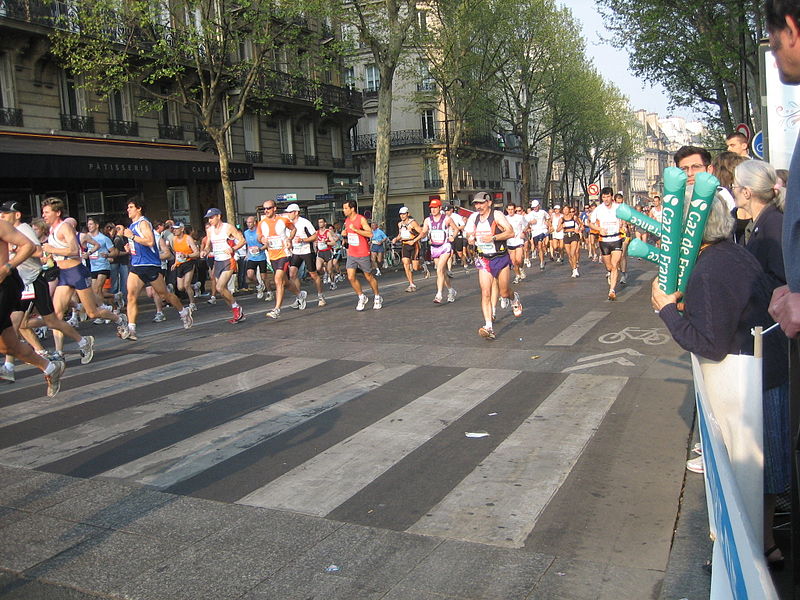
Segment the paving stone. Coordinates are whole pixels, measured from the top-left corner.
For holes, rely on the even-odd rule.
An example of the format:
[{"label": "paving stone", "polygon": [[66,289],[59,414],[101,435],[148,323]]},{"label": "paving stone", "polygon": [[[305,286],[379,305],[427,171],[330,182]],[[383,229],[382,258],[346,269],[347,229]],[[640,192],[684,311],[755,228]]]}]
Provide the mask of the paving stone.
[{"label": "paving stone", "polygon": [[[534,590],[532,597],[544,600],[618,600],[628,598],[642,599],[658,599],[664,576],[663,571],[622,567],[607,563],[593,562],[557,558]],[[649,595],[643,596],[642,591],[648,589],[652,591]]]},{"label": "paving stone", "polygon": [[455,541],[445,541],[415,567],[399,584],[407,588],[419,590],[421,599],[429,592],[478,600],[510,600],[527,598],[552,562],[554,557],[530,552]]},{"label": "paving stone", "polygon": [[90,538],[107,532],[102,529],[84,524],[57,519],[38,514],[30,514],[26,517],[2,529],[2,538],[3,542],[0,546],[0,568],[21,572],[57,554]]},{"label": "paving stone", "polygon": [[0,573],[0,597],[4,600],[97,600],[100,596],[69,588],[45,582],[28,579],[7,573]]},{"label": "paving stone", "polygon": [[16,474],[7,472],[5,485],[0,485],[0,505],[17,508],[34,512],[59,503],[72,495],[77,491],[73,486],[75,479],[70,477],[42,472],[18,469]]}]

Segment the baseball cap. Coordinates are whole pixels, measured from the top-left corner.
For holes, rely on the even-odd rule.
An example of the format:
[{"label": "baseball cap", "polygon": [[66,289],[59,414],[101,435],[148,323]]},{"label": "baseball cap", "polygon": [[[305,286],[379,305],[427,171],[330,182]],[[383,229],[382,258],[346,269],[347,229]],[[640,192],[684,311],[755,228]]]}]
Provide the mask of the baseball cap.
[{"label": "baseball cap", "polygon": [[21,203],[18,201],[6,201],[0,205],[0,212],[5,213],[20,212],[24,212]]},{"label": "baseball cap", "polygon": [[399,214],[402,214],[409,213],[409,211],[408,207],[404,206],[399,209]]},{"label": "baseball cap", "polygon": [[179,221],[177,222],[175,222],[172,226],[173,229],[180,228],[184,228],[185,226],[183,222]]},{"label": "baseball cap", "polygon": [[531,203],[531,207],[538,207],[540,203],[539,202],[538,200],[533,200]]},{"label": "baseball cap", "polygon": [[217,208],[210,208],[208,210],[204,216],[204,218],[208,218],[213,216],[217,216],[222,214],[221,210]]},{"label": "baseball cap", "polygon": [[472,203],[490,201],[491,199],[488,193],[484,192],[480,192],[476,193],[472,200]]},{"label": "baseball cap", "polygon": [[285,210],[285,212],[299,212],[300,208],[298,204],[294,203],[291,203]]},{"label": "baseball cap", "polygon": [[558,204],[557,204],[552,208],[556,209],[560,209],[562,207]]},{"label": "baseball cap", "polygon": [[446,204],[445,206],[444,204],[443,210],[447,211],[448,210],[454,210],[454,207],[450,204]]},{"label": "baseball cap", "polygon": [[435,199],[430,200],[429,205],[431,207],[441,207],[442,205],[441,200],[439,199],[433,198]]}]

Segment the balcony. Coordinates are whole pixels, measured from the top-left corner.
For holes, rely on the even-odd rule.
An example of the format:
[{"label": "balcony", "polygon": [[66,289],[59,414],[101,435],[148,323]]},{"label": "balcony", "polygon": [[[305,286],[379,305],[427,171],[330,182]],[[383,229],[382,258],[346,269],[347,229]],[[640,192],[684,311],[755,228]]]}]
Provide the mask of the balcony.
[{"label": "balcony", "polygon": [[358,112],[362,112],[362,94],[352,89],[316,82],[306,78],[296,77],[280,71],[271,70],[264,73],[261,79],[260,85],[270,92],[274,96],[303,101],[313,104],[321,103],[324,107],[334,107]]},{"label": "balcony", "polygon": [[476,188],[482,189],[486,187],[486,180],[474,180],[474,181]]},{"label": "balcony", "polygon": [[493,180],[489,180],[488,183],[488,187],[491,189],[497,189],[501,187],[500,182],[501,181]]},{"label": "balcony", "polygon": [[437,90],[435,82],[431,81],[423,81],[417,83],[417,92],[433,92]]},{"label": "balcony", "polygon": [[365,88],[362,93],[363,93],[363,101],[365,102],[369,100],[377,100],[379,91],[378,88]]},{"label": "balcony", "polygon": [[337,168],[342,169],[346,167],[346,163],[344,158],[333,158],[332,160],[332,164],[333,168]]},{"label": "balcony", "polygon": [[178,125],[159,124],[158,128],[159,130],[159,138],[166,139],[183,140],[184,134],[184,130],[182,126]]},{"label": "balcony", "polygon": [[[419,130],[400,130],[391,132],[390,141],[390,146],[394,147],[414,145],[427,145],[443,143],[443,140],[437,132],[432,133],[427,131]],[[375,150],[377,141],[377,134],[367,134],[357,136],[354,141],[354,151]]]},{"label": "balcony", "polygon": [[138,137],[139,134],[138,129],[138,122],[109,119],[109,134],[116,135],[134,137]]},{"label": "balcony", "polygon": [[424,179],[424,189],[441,189],[443,186],[443,180],[439,179]]},{"label": "balcony", "polygon": [[319,166],[319,160],[318,156],[310,155],[305,155],[304,158],[304,162],[306,166]]},{"label": "balcony", "polygon": [[287,165],[297,165],[297,159],[296,155],[292,154],[287,154],[281,153],[281,163]]},{"label": "balcony", "polygon": [[254,163],[263,163],[263,153],[260,151],[245,151],[245,158],[247,162]]},{"label": "balcony", "polygon": [[67,114],[61,114],[60,117],[62,130],[86,133],[94,133],[95,131],[93,117]]},{"label": "balcony", "polygon": [[197,126],[194,130],[194,133],[196,141],[209,142],[213,141],[210,135],[203,127]]},{"label": "balcony", "polygon": [[6,108],[0,107],[0,125],[5,126],[23,126],[22,110],[17,108]]}]

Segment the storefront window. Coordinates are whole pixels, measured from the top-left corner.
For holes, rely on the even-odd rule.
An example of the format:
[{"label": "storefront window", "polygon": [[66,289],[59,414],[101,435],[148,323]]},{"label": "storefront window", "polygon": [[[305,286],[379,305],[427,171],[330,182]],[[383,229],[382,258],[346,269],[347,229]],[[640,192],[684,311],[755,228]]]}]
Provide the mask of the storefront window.
[{"label": "storefront window", "polygon": [[190,219],[188,189],[185,187],[171,187],[167,189],[167,196],[170,216],[173,220],[188,223]]}]

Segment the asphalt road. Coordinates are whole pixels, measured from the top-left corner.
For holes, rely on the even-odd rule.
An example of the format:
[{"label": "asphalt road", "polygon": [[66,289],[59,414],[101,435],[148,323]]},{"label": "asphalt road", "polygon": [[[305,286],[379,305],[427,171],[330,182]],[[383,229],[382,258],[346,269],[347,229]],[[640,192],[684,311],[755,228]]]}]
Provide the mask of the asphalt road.
[{"label": "asphalt road", "polygon": [[[154,325],[149,307],[142,315],[138,343],[117,340],[111,327],[84,323],[80,330],[97,336],[95,362],[85,367],[72,354],[61,392],[55,400],[45,398],[41,374],[20,366],[17,383],[0,388],[0,465],[8,468],[5,478],[32,472],[138,485],[177,496],[264,509],[290,519],[304,517],[468,546],[506,558],[487,571],[470,569],[439,589],[433,584],[402,596],[394,583],[391,594],[323,593],[301,597],[516,598],[658,598],[667,568],[683,485],[693,422],[693,394],[687,357],[671,340],[649,305],[649,289],[656,267],[633,259],[616,303],[607,301],[604,269],[595,263],[583,264],[580,279],[569,278],[569,267],[552,263],[517,286],[525,309],[520,319],[499,308],[494,342],[477,336],[481,320],[476,274],[456,270],[457,302],[434,305],[434,279],[418,279],[418,292],[404,293],[405,281],[393,273],[380,279],[385,308],[357,313],[349,285],[327,294],[329,306],[318,309],[312,292],[304,312],[285,307],[279,321],[264,318],[270,303],[242,297],[247,320],[231,326],[225,304],[201,304],[192,330],[184,331],[174,310],[167,309],[168,321]],[[36,566],[3,561],[0,567],[19,575]],[[151,579],[160,566],[148,564],[130,578]],[[502,571],[512,566],[529,574],[523,581]],[[474,581],[496,582],[491,595]],[[239,590],[210,598],[244,597]],[[289,598],[292,594],[275,592],[262,597]],[[162,597],[154,592],[119,597]],[[508,589],[499,580],[516,582]]]}]

